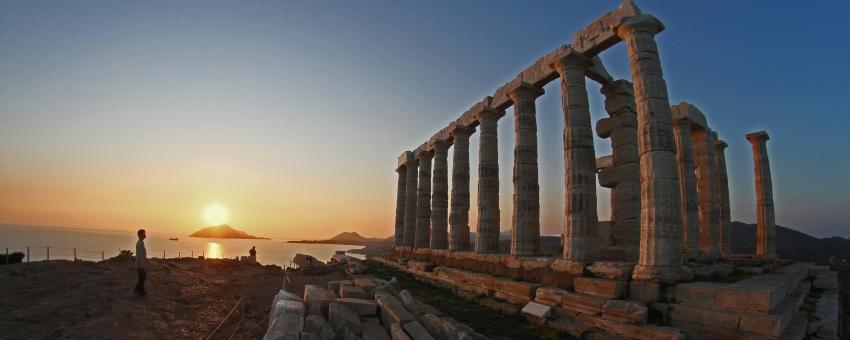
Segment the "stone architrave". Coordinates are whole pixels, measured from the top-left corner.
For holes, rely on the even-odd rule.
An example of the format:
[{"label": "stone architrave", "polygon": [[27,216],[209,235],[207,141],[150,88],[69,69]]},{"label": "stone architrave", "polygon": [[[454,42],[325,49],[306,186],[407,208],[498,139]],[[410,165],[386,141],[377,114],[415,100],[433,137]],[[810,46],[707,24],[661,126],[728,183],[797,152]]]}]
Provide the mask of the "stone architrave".
[{"label": "stone architrave", "polygon": [[731,213],[729,197],[729,187],[725,154],[725,150],[729,144],[715,137],[714,151],[715,161],[717,167],[718,185],[718,196],[720,200],[720,208],[719,233],[720,241],[718,245],[720,249],[721,254],[726,255],[731,254]]},{"label": "stone architrave", "polygon": [[451,210],[449,218],[450,229],[449,248],[452,251],[466,251],[470,250],[469,242],[470,238],[469,218],[470,200],[470,188],[469,139],[471,134],[475,132],[474,128],[466,127],[458,123],[454,123],[450,126],[449,134],[453,140],[453,158],[451,200]]},{"label": "stone architrave", "polygon": [[396,210],[395,221],[394,246],[403,246],[404,228],[405,204],[407,173],[406,175],[407,170],[405,166],[401,165],[395,170],[398,174]]},{"label": "stone architrave", "polygon": [[672,116],[657,46],[654,36],[665,28],[657,18],[649,15],[641,14],[624,19],[617,29],[617,35],[625,41],[629,57],[638,116],[637,125],[641,175],[641,240],[639,251],[639,259],[632,277],[637,280],[653,280],[676,281],[687,275],[682,268],[680,197],[675,155],[675,144],[672,129]]},{"label": "stone architrave", "polygon": [[499,176],[497,127],[498,119],[504,116],[504,111],[497,110],[489,107],[484,107],[474,114],[480,125],[479,160],[478,174],[479,178],[478,189],[478,223],[476,249],[476,253],[497,253],[499,249],[500,215],[499,202]]},{"label": "stone architrave", "polygon": [[776,257],[775,238],[775,221],[771,174],[766,143],[770,136],[764,130],[759,132],[751,133],[746,135],[747,140],[752,144],[752,149],[754,160],[757,217],[756,248],[756,255],[766,257]]},{"label": "stone architrave", "polygon": [[448,165],[447,161],[448,155],[448,149],[451,145],[450,141],[437,140],[428,144],[434,149],[433,174],[433,188],[431,208],[430,248],[435,249],[448,249]]},{"label": "stone architrave", "polygon": [[676,146],[681,202],[681,210],[683,233],[683,251],[691,253],[695,253],[699,251],[699,243],[700,239],[699,226],[699,208],[697,202],[697,188],[693,145],[691,137],[691,121],[686,118],[681,118],[674,122],[674,129]]},{"label": "stone architrave", "polygon": [[585,70],[592,65],[590,59],[572,49],[561,59],[551,65],[557,71],[561,79],[562,105],[564,116],[564,133],[565,191],[565,214],[563,244],[564,242],[563,259],[578,261],[591,260],[598,221],[596,195],[596,163],[588,98],[585,81]]},{"label": "stone architrave", "polygon": [[632,83],[625,80],[615,80],[602,86],[601,92],[605,97],[605,108],[609,117],[601,119],[597,122],[596,133],[600,138],[611,138],[612,154],[612,167],[601,170],[599,174],[600,185],[611,188],[611,213],[612,233],[615,245],[623,247],[637,248],[640,242],[640,180],[639,157],[637,146],[637,121],[636,108]]},{"label": "stone architrave", "polygon": [[418,179],[418,162],[413,153],[408,151],[408,156],[405,164],[406,172],[406,182],[405,189],[406,193],[405,198],[403,246],[412,248],[415,244],[415,236],[417,216],[417,201]]},{"label": "stone architrave", "polygon": [[415,156],[419,159],[419,172],[417,198],[417,212],[414,247],[417,248],[428,248],[430,245],[430,228],[431,208],[430,204],[431,196],[431,163],[434,154],[432,150],[424,150],[424,148],[420,148]]},{"label": "stone architrave", "polygon": [[704,129],[692,131],[692,136],[694,143],[694,157],[696,169],[697,191],[697,200],[699,212],[700,251],[705,253],[716,254],[718,250],[716,246],[719,239],[719,209],[717,197],[718,190],[716,170],[717,169],[714,156],[714,141],[710,130]]},{"label": "stone architrave", "polygon": [[538,167],[537,131],[535,99],[544,93],[543,89],[527,83],[520,83],[507,94],[513,100],[515,123],[515,141],[513,175],[513,203],[512,234],[510,254],[514,256],[533,256],[539,254],[540,246],[540,213]]}]

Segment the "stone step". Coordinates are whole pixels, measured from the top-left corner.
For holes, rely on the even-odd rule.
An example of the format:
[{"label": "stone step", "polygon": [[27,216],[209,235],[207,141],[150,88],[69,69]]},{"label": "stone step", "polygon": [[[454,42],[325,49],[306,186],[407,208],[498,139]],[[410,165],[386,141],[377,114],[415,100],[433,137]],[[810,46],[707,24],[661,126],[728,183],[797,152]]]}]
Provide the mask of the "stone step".
[{"label": "stone step", "polygon": [[719,308],[737,311],[766,313],[772,311],[799,287],[805,276],[798,273],[791,272],[781,273],[777,272],[758,276],[720,287],[716,288],[714,305]]},{"label": "stone step", "polygon": [[599,297],[613,299],[622,297],[626,294],[628,285],[627,281],[614,280],[597,278],[583,277],[579,277],[574,279],[574,288],[576,292],[582,293]]}]

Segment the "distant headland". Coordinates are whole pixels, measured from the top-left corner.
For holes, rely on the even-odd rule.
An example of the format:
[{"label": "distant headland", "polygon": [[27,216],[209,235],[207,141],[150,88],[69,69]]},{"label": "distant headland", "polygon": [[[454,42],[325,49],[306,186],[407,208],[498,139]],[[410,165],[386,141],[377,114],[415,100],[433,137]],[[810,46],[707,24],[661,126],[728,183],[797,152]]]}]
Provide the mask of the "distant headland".
[{"label": "distant headland", "polygon": [[253,236],[243,231],[238,230],[226,224],[216,226],[208,227],[195,232],[190,235],[190,237],[209,238],[238,239],[269,239],[269,238]]},{"label": "distant headland", "polygon": [[375,244],[386,240],[379,238],[366,238],[360,235],[356,232],[343,232],[329,239],[323,240],[311,240],[289,241],[287,242],[290,243],[323,244],[350,245],[366,246]]}]

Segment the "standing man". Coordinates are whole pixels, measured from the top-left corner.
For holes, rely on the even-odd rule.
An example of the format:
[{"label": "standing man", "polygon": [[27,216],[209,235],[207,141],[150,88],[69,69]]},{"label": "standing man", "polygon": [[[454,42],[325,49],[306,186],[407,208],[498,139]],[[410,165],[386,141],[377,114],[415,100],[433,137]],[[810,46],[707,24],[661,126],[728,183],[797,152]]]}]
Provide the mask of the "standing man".
[{"label": "standing man", "polygon": [[144,240],[146,237],[146,233],[144,229],[140,229],[137,231],[138,239],[139,239],[136,244],[136,254],[135,265],[137,269],[138,275],[138,281],[135,287],[135,293],[141,296],[145,296],[146,292],[144,287],[146,276],[145,266],[146,254],[146,250]]}]

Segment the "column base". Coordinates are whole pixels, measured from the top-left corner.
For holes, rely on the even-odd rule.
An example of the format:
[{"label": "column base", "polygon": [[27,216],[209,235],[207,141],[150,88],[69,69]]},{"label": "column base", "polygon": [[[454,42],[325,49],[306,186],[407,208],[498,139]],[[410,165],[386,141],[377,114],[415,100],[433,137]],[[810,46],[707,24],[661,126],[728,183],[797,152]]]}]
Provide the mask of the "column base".
[{"label": "column base", "polygon": [[636,281],[648,281],[668,283],[672,283],[683,282],[692,280],[694,276],[693,272],[689,267],[680,265],[674,266],[663,266],[641,265],[639,264],[634,267],[632,279]]}]

